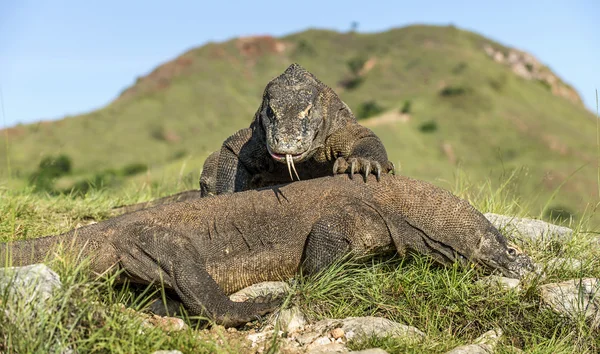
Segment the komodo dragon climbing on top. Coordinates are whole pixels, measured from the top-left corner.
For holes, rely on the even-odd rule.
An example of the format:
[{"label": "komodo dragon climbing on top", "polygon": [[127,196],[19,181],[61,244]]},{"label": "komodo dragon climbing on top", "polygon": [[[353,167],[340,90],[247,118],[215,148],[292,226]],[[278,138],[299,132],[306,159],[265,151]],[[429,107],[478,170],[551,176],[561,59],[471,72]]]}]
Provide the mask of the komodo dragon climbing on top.
[{"label": "komodo dragon climbing on top", "polygon": [[130,213],[70,231],[60,235],[0,245],[0,260],[12,257],[12,265],[23,265],[41,262],[58,245],[72,246],[63,249],[91,256],[91,270],[98,274],[120,269],[134,282],[147,284],[164,282],[165,287],[173,289],[191,315],[204,315],[225,326],[237,326],[275,309],[279,302],[254,303],[232,302],[226,295],[255,283],[288,279],[301,270],[307,274],[314,274],[348,253],[362,255],[395,251],[401,254],[412,251],[428,255],[442,264],[472,262],[516,279],[535,269],[529,257],[508,246],[506,238],[479,212],[468,203],[445,190],[423,181],[386,174],[379,183],[372,174],[366,182],[343,175],[296,182],[278,186],[163,205]]},{"label": "komodo dragon climbing on top", "polygon": [[224,141],[221,149],[208,156],[204,163],[200,181],[200,194],[193,190],[161,198],[153,201],[118,207],[112,211],[112,215],[138,210],[152,206],[193,199],[203,196],[234,192],[285,183],[295,178],[299,180],[349,173],[351,177],[357,172],[366,175],[373,173],[378,177],[383,173],[394,173],[394,165],[388,159],[386,150],[381,141],[371,130],[359,124],[350,109],[334,91],[298,64],[293,63],[280,75],[269,82],[264,90],[262,102],[249,128],[243,128]]},{"label": "komodo dragon climbing on top", "polygon": [[220,150],[215,152],[206,159],[200,180],[201,196],[240,191],[285,183],[295,179],[301,180],[347,173],[351,176],[357,172],[366,176],[372,173],[379,179],[381,173],[394,172],[394,166],[388,159],[386,150],[381,141],[371,130],[359,124],[350,109],[334,91],[298,64],[294,63],[265,86],[262,102],[249,128],[242,129],[224,141]]}]

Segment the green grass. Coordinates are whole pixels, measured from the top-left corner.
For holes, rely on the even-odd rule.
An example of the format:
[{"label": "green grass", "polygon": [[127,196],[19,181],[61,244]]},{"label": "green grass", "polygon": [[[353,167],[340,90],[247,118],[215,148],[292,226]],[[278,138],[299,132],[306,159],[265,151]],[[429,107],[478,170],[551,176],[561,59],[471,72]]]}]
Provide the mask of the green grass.
[{"label": "green grass", "polygon": [[[311,320],[371,315],[384,317],[406,324],[415,326],[428,335],[423,343],[406,342],[401,340],[368,338],[364,341],[352,341],[349,346],[355,350],[376,346],[393,353],[442,353],[458,345],[470,343],[482,333],[500,326],[505,333],[497,352],[508,352],[512,346],[534,353],[597,352],[600,348],[600,330],[592,328],[584,321],[564,318],[542,307],[537,289],[540,284],[535,278],[525,283],[523,292],[503,291],[475,283],[484,275],[479,268],[439,267],[425,257],[415,256],[405,258],[380,256],[340,262],[315,277],[300,277],[292,284],[293,295],[288,304],[299,306]],[[245,352],[249,350],[243,332],[204,329],[206,324],[186,319],[189,328],[180,332],[169,332],[143,325],[144,317],[130,310],[124,310],[123,303],[134,309],[143,309],[151,294],[124,287],[113,286],[114,278],[95,280],[86,277],[85,264],[77,266],[69,260],[60,259],[51,265],[60,275],[65,286],[48,306],[49,311],[33,314],[30,307],[22,305],[16,315],[18,321],[10,322],[0,310],[0,352],[60,352],[61,348],[71,348],[80,352],[146,353],[161,349],[178,349],[185,353],[207,352]],[[23,239],[64,232],[78,225],[107,218],[110,207],[155,198],[189,188],[196,182],[179,179],[179,174],[170,171],[164,179],[150,174],[149,179],[162,180],[160,186],[139,180],[127,183],[118,189],[92,189],[81,199],[64,195],[50,196],[31,193],[31,189],[0,189],[0,209],[5,217],[0,219],[0,241]],[[577,270],[550,269],[543,283],[582,277],[600,277],[599,249],[590,247],[591,237],[584,217],[571,225],[576,231],[574,239],[567,243],[517,244],[542,264],[554,257],[574,257],[583,261],[583,267]],[[528,214],[521,201],[510,198],[509,192],[515,177],[507,177],[500,188],[494,188],[493,183],[473,184],[462,171],[456,171],[455,185],[448,187],[457,194],[469,199],[479,210],[519,216]],[[275,338],[265,345],[276,349],[280,342]],[[173,170],[185,170],[181,165]]]}]

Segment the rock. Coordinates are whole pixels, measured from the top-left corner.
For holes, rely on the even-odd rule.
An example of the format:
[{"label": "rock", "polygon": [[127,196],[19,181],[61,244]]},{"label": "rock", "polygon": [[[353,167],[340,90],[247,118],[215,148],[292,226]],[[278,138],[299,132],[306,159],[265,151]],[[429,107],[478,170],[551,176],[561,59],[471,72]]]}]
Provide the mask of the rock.
[{"label": "rock", "polygon": [[[23,315],[29,316],[32,320],[36,317],[38,313],[47,313],[55,310],[48,308],[48,304],[56,291],[63,286],[57,273],[44,264],[33,264],[21,267],[12,267],[0,268],[0,310],[4,311],[7,320],[14,324],[19,328],[25,331],[27,325],[23,323]],[[52,346],[52,352],[56,351],[65,354],[76,353],[73,349],[64,345],[59,339],[55,339],[55,343]]]},{"label": "rock", "polygon": [[341,328],[344,332],[345,338],[349,340],[356,338],[357,339],[371,337],[375,336],[380,338],[389,337],[401,337],[420,340],[424,337],[424,333],[414,327],[402,324],[380,317],[367,316],[365,317],[351,317],[344,319],[329,319],[320,321],[314,324],[312,330],[319,333],[329,333],[336,328]]},{"label": "rock", "polygon": [[291,307],[293,308],[281,310],[275,317],[272,323],[274,327],[276,321],[279,321],[280,330],[287,332],[292,332],[297,331],[303,329],[306,324],[306,320],[304,315],[298,307]]},{"label": "rock", "polygon": [[580,260],[572,258],[553,258],[547,262],[548,269],[564,269],[570,271],[576,271],[581,269],[583,264]]},{"label": "rock", "polygon": [[242,302],[259,297],[278,297],[287,294],[290,290],[289,285],[285,282],[263,282],[254,284],[239,291],[235,293],[230,295],[230,300],[237,302]]},{"label": "rock", "polygon": [[571,317],[582,315],[589,319],[592,319],[593,323],[597,325],[600,323],[600,280],[595,278],[584,278],[580,279],[573,279],[558,283],[553,283],[540,286],[540,295],[543,302],[556,312]]},{"label": "rock", "polygon": [[0,268],[0,294],[7,293],[9,301],[5,306],[5,311],[11,311],[11,306],[19,306],[19,304],[32,304],[36,310],[43,310],[46,302],[56,290],[61,288],[62,284],[58,275],[44,264],[34,264],[21,267],[16,267]]},{"label": "rock", "polygon": [[331,336],[335,339],[343,338],[345,335],[345,333],[343,329],[341,328],[334,328],[330,333]]},{"label": "rock", "polygon": [[[384,318],[374,317],[352,317],[344,319],[327,319],[311,324],[306,323],[303,315],[301,321],[289,321],[287,325],[294,323],[302,324],[302,328],[298,325],[295,330],[285,332],[280,330],[277,335],[281,337],[281,348],[285,348],[285,352],[328,353],[346,353],[350,351],[344,346],[348,340],[360,340],[375,337],[393,337],[411,340],[420,340],[424,337],[423,333],[414,327],[404,325]],[[246,337],[252,344],[253,348],[275,336],[274,324],[268,324],[263,331],[250,334]],[[280,324],[287,322],[283,318],[288,316],[294,320],[301,312],[293,307],[287,314],[280,314]],[[376,351],[375,354],[382,353],[382,351]],[[281,325],[282,330],[286,327]]]},{"label": "rock", "polygon": [[481,285],[488,286],[498,286],[505,290],[515,289],[516,291],[520,291],[520,282],[518,279],[514,279],[495,275],[491,275],[483,278],[477,281],[476,283]]},{"label": "rock", "polygon": [[[258,346],[258,345],[263,343],[266,339],[270,339],[275,334],[275,330],[266,330],[268,331],[263,331],[250,334],[246,336],[247,339],[251,341],[251,346],[254,347]],[[283,335],[284,331],[280,331],[276,334],[279,336]]]},{"label": "rock", "polygon": [[178,350],[157,350],[159,351],[155,351],[151,354],[184,354],[180,351]]},{"label": "rock", "polygon": [[307,354],[325,354],[344,353],[348,353],[349,351],[346,347],[346,346],[340,343],[326,343],[328,344],[318,345],[316,346],[308,349]]},{"label": "rock", "polygon": [[507,216],[491,213],[487,213],[483,215],[498,229],[518,240],[531,242],[566,241],[572,237],[573,233],[573,229],[552,224],[539,220]]},{"label": "rock", "polygon": [[378,348],[369,348],[371,349],[367,349],[358,351],[352,351],[348,353],[350,354],[388,354],[388,352],[382,349]]},{"label": "rock", "polygon": [[166,332],[171,332],[184,330],[188,328],[188,327],[182,319],[174,317],[164,317],[156,315],[152,315],[144,321],[145,325],[157,327],[161,329]]},{"label": "rock", "polygon": [[489,354],[493,353],[495,348],[500,340],[503,333],[501,329],[494,329],[486,332],[476,339],[473,344],[460,346],[453,349],[447,352],[446,354]]}]

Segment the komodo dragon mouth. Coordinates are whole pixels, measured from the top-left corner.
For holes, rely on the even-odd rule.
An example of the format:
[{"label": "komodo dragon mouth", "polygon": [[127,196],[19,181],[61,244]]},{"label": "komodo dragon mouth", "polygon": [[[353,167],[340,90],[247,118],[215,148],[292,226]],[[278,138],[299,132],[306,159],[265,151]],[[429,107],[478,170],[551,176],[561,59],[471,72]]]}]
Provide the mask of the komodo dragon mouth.
[{"label": "komodo dragon mouth", "polygon": [[279,162],[287,164],[289,174],[292,181],[295,179],[292,174],[292,170],[299,182],[300,178],[296,170],[294,163],[302,161],[308,155],[309,151],[306,151],[300,154],[282,154],[276,153],[272,151],[268,144],[266,144],[268,152],[273,159]]}]

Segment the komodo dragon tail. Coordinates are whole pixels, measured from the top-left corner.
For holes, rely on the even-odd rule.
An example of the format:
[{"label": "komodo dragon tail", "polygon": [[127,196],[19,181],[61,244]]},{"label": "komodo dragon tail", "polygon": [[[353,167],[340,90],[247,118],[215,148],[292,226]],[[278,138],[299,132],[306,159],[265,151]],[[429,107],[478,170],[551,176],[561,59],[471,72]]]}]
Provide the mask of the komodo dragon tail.
[{"label": "komodo dragon tail", "polygon": [[75,229],[72,231],[64,234],[44,237],[27,240],[14,241],[0,244],[0,267],[7,266],[21,266],[43,262],[57,254],[63,251],[68,252],[68,254],[78,255],[88,249],[85,245],[87,239],[83,237],[73,237]]}]

